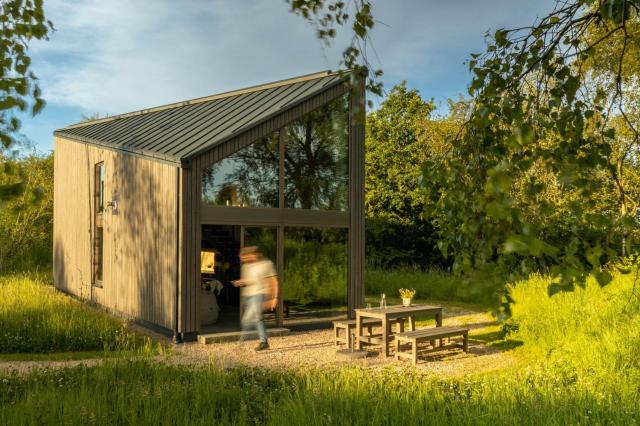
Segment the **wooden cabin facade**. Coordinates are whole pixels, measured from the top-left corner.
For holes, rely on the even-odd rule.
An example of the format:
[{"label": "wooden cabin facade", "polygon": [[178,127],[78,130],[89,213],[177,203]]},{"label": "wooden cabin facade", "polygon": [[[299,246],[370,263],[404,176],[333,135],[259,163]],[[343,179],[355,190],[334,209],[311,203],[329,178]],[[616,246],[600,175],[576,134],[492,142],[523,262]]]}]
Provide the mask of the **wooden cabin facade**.
[{"label": "wooden cabin facade", "polygon": [[[311,306],[315,295],[324,300],[342,298],[341,288],[328,295],[328,287],[305,288],[306,283],[296,281],[297,290],[287,296],[287,280],[292,284],[302,276],[286,270],[301,262],[300,252],[317,237],[316,248],[334,244],[337,248],[344,237],[345,258],[344,283],[346,315],[364,303],[364,74],[323,72],[259,86],[73,125],[55,132],[54,233],[54,279],[56,288],[175,335],[177,340],[192,340],[202,329],[202,284],[226,279],[237,272],[236,248],[255,242],[255,235],[274,236],[259,241],[270,248],[283,291],[273,320],[281,326],[291,306]],[[216,254],[219,275],[203,279],[202,250]],[[218,294],[218,298],[232,304],[235,294]]]}]

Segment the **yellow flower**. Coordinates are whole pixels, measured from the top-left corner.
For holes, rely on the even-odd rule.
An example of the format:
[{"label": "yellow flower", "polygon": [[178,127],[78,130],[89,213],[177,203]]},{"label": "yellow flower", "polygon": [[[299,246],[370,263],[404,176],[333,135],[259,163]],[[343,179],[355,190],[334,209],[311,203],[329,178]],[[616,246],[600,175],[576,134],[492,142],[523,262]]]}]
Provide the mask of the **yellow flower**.
[{"label": "yellow flower", "polygon": [[414,289],[406,289],[402,288],[398,290],[402,298],[412,298],[415,296],[416,292],[416,290]]}]

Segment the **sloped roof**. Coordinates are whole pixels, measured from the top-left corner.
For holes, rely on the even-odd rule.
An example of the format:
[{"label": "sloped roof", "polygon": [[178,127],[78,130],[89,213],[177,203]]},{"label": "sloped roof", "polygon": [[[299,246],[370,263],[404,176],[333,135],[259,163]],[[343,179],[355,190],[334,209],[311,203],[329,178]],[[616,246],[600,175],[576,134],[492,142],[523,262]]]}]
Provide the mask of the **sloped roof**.
[{"label": "sloped roof", "polygon": [[54,131],[56,136],[127,152],[154,159],[180,164],[248,130],[270,118],[331,87],[348,80],[349,74],[345,72],[333,72],[326,71],[262,85],[167,105],[80,123]]}]

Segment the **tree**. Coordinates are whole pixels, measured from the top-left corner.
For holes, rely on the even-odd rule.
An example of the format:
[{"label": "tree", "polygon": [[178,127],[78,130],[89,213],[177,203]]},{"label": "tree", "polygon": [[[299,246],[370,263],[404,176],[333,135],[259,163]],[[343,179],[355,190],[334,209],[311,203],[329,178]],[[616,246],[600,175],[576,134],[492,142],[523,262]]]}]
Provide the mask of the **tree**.
[{"label": "tree", "polygon": [[0,169],[0,185],[12,184],[19,180],[24,186],[25,190],[5,202],[0,210],[0,273],[16,268],[20,269],[45,265],[51,262],[53,214],[53,155],[42,156],[32,155],[17,159],[7,158],[0,155],[0,162],[5,165],[9,164],[15,170],[10,173],[4,173],[5,168]]},{"label": "tree", "polygon": [[[616,155],[613,148],[623,140],[616,136],[614,122],[622,120],[632,135],[628,140],[638,142],[637,122],[628,114],[637,82],[638,55],[636,47],[640,39],[638,28],[638,2],[634,0],[576,0],[559,1],[554,11],[529,27],[496,31],[483,55],[473,54],[468,67],[475,74],[468,91],[473,97],[473,109],[463,129],[443,157],[427,161],[424,171],[425,188],[430,201],[428,211],[439,231],[443,253],[454,258],[454,270],[467,270],[492,264],[526,273],[541,265],[556,278],[549,290],[550,294],[582,285],[587,273],[593,272],[602,286],[612,278],[601,265],[619,254],[609,243],[619,230],[637,226],[635,212],[619,210],[621,214],[612,215],[610,211],[598,209],[598,194],[602,194],[604,181],[598,177],[608,174],[613,182],[624,180],[614,158],[627,161],[633,149],[624,149]],[[540,216],[552,215],[560,207],[564,207],[568,233],[560,243],[546,237],[528,213],[535,208]],[[627,203],[629,194],[619,187],[621,205]],[[609,72],[598,73],[598,64],[609,64]],[[557,199],[545,197],[555,187],[559,195]],[[585,227],[599,232],[584,233]],[[527,197],[516,197],[518,192]]]},{"label": "tree", "polygon": [[416,221],[424,209],[424,193],[418,184],[421,173],[421,166],[428,156],[432,155],[432,149],[429,145],[430,140],[425,137],[425,126],[435,108],[432,101],[424,101],[416,89],[409,90],[404,82],[392,88],[389,94],[381,104],[379,109],[369,114],[367,118],[366,145],[366,157],[365,204],[368,216],[387,219],[393,222],[408,224]]},{"label": "tree", "polygon": [[[317,38],[328,46],[336,36],[338,27],[350,25],[353,35],[350,44],[343,50],[340,64],[357,74],[366,69],[371,71],[368,75],[366,86],[367,90],[377,95],[382,95],[382,84],[379,78],[384,74],[381,69],[373,69],[368,58],[368,49],[371,44],[370,31],[374,27],[373,8],[370,0],[355,0],[351,2],[345,2],[341,0],[287,0],[290,6],[290,11],[310,22],[315,27]],[[360,111],[360,117],[364,118],[365,111]]]},{"label": "tree", "polygon": [[[378,110],[367,115],[366,152],[365,203],[367,218],[367,260],[378,266],[388,267],[407,264],[425,266],[442,265],[442,259],[435,248],[434,229],[423,216],[426,200],[425,193],[419,185],[422,165],[428,158],[440,155],[445,148],[447,139],[456,134],[460,121],[452,117],[434,118],[435,106],[432,101],[425,101],[417,90],[407,88],[405,82],[392,88]],[[458,104],[452,104],[450,110],[454,111]]]},{"label": "tree", "polygon": [[[16,135],[21,125],[20,121],[15,115],[16,111],[25,111],[30,110],[33,115],[38,114],[46,104],[41,96],[41,91],[37,83],[37,78],[30,68],[31,60],[28,54],[28,44],[33,39],[41,40],[47,39],[49,32],[53,30],[52,22],[46,20],[44,14],[42,0],[1,0],[0,6],[0,154],[16,142]],[[20,195],[21,191],[25,186],[24,181],[18,180],[0,186],[0,202],[14,196]],[[13,169],[10,164],[2,164],[5,173],[10,173]]]},{"label": "tree", "polygon": [[41,91],[37,83],[37,78],[30,68],[31,60],[28,54],[28,44],[33,39],[41,40],[47,39],[49,32],[53,30],[53,24],[45,19],[42,0],[4,0],[0,5],[0,140],[6,149],[14,142],[14,136],[20,127],[20,120],[13,114],[16,110],[25,111],[29,109],[34,116],[41,111],[45,104],[41,96]]}]

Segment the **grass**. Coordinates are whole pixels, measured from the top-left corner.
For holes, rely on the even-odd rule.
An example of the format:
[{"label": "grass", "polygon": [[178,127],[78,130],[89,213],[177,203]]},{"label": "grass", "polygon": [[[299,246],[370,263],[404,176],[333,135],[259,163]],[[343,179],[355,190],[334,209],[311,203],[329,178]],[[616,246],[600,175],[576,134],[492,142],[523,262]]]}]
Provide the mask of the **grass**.
[{"label": "grass", "polygon": [[122,321],[111,316],[102,310],[57,292],[44,276],[13,275],[0,277],[0,354],[6,359],[13,357],[20,359],[27,359],[31,353],[36,358],[48,354],[58,354],[53,356],[65,359],[92,357],[98,352],[121,351],[125,352],[140,351],[153,351],[156,345],[130,331]]},{"label": "grass", "polygon": [[224,369],[217,365],[195,367],[117,359],[99,366],[74,368],[58,371],[38,371],[22,377],[0,376],[0,417],[10,424],[284,424],[292,425],[349,424],[439,424],[460,425],[610,424],[631,425],[640,423],[638,404],[640,393],[640,301],[634,292],[633,275],[617,275],[612,283],[601,290],[593,280],[583,289],[549,298],[546,292],[547,278],[536,276],[513,285],[510,291],[516,302],[505,332],[494,326],[473,339],[511,351],[524,362],[497,372],[445,379],[423,375],[408,365],[393,366],[379,371],[350,366],[328,370],[278,371],[242,368]]},{"label": "grass", "polygon": [[72,351],[48,353],[38,354],[40,353],[0,353],[0,362],[33,361],[43,362],[50,361],[62,361],[83,360],[94,359],[117,358],[125,358],[140,355],[140,351],[134,350],[125,351],[127,350],[112,351],[98,350],[89,351]]},{"label": "grass", "polygon": [[273,424],[452,424],[633,424],[639,420],[635,395],[624,388],[610,387],[611,383],[599,384],[577,378],[574,371],[554,366],[552,375],[546,368],[536,368],[513,373],[444,380],[420,377],[408,369],[404,375],[388,369],[377,374],[353,367],[327,371],[279,372],[241,368],[226,370],[213,366],[190,368],[134,361],[108,363],[98,367],[80,367],[59,371],[40,372],[24,377],[6,377],[0,392],[0,416],[10,424]]},{"label": "grass", "polygon": [[378,300],[381,293],[385,293],[389,304],[390,297],[399,301],[399,288],[413,288],[417,291],[416,299],[444,301],[455,301],[458,306],[461,301],[476,306],[491,306],[494,301],[494,291],[496,284],[494,277],[488,277],[479,273],[472,275],[457,277],[447,272],[435,269],[427,271],[409,267],[396,269],[390,271],[376,268],[367,268],[365,278],[365,288],[368,295],[377,296]]}]

